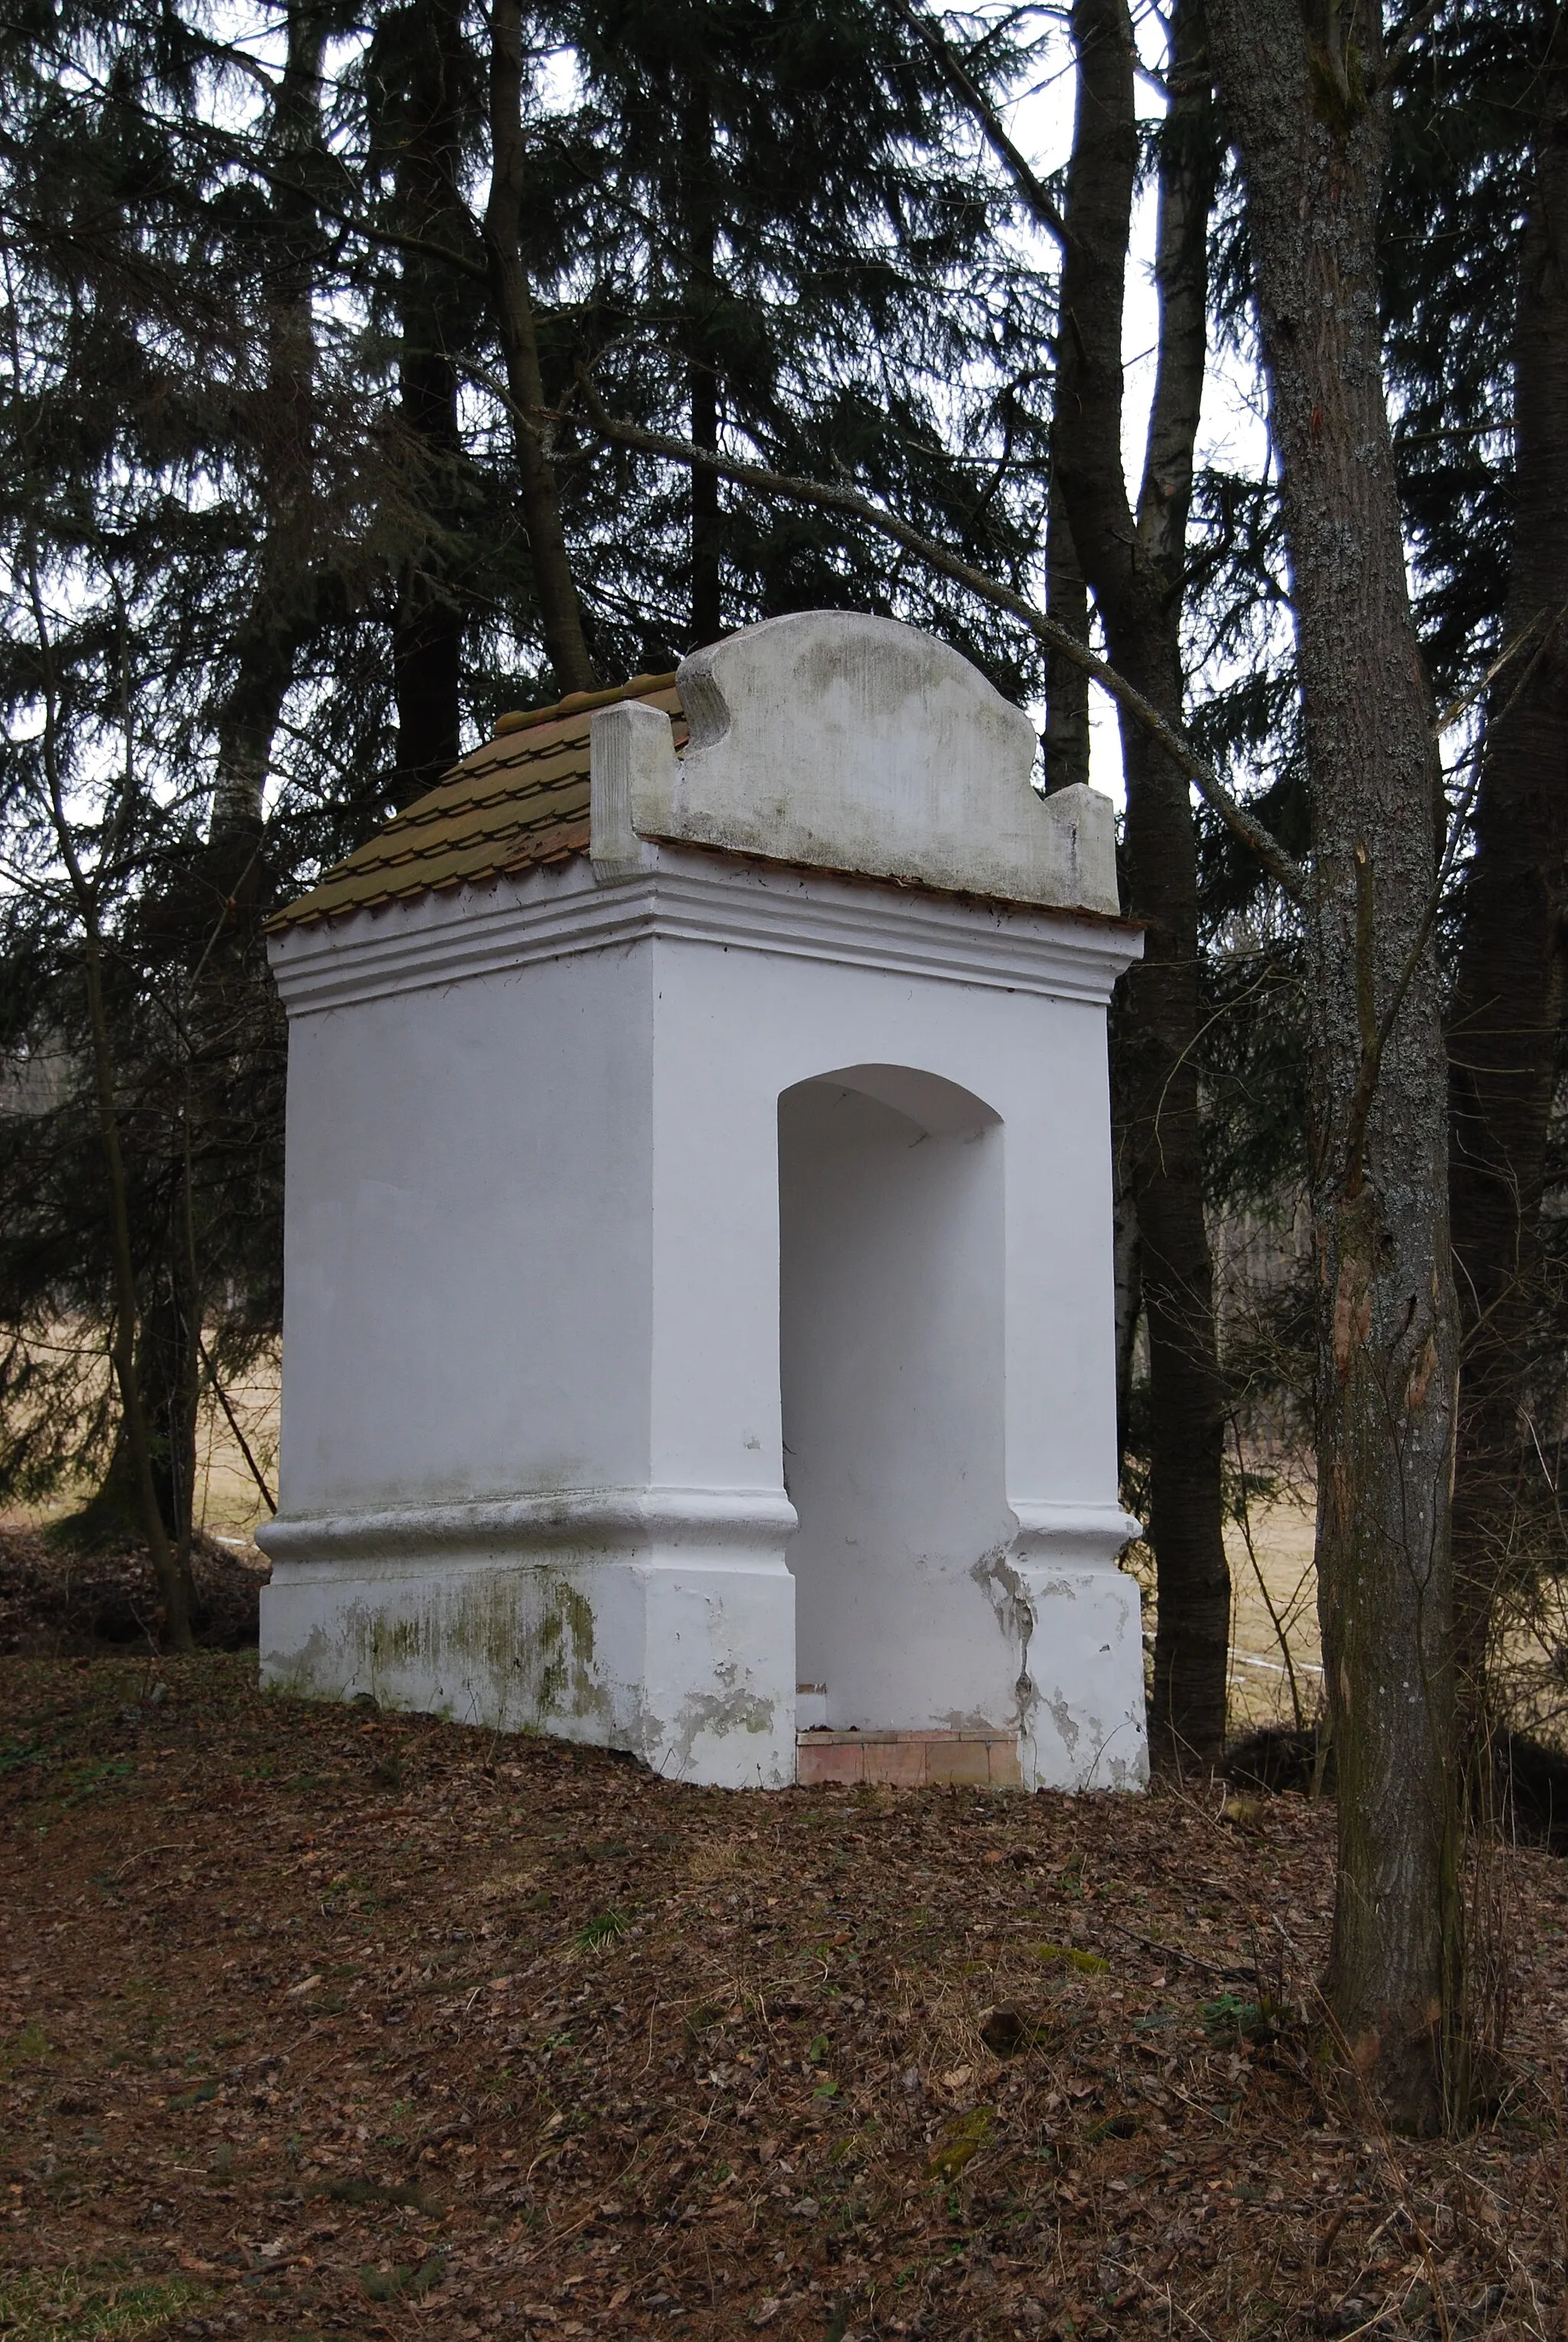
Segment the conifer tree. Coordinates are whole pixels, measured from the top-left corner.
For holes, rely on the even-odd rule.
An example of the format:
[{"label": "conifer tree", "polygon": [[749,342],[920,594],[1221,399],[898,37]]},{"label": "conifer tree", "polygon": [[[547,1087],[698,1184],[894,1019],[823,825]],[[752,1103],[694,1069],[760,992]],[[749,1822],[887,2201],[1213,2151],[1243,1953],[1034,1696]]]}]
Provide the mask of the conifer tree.
[{"label": "conifer tree", "polygon": [[1561,8],[1516,0],[1485,14],[1446,8],[1420,44],[1404,75],[1393,164],[1384,280],[1402,408],[1397,442],[1431,655],[1445,694],[1475,692],[1494,668],[1468,756],[1472,850],[1459,871],[1450,1013],[1450,1194],[1463,1342],[1454,1489],[1454,1555],[1460,1686],[1471,1730],[1488,1720],[1487,1665],[1495,1598],[1562,1560],[1549,1414],[1561,1383],[1562,1327],[1547,1284],[1552,1122],[1562,1069],[1563,886],[1568,860],[1568,713],[1563,632],[1568,599],[1568,184],[1563,160],[1568,67]]},{"label": "conifer tree", "polygon": [[[591,111],[600,178],[583,246],[594,254],[592,298],[562,305],[549,337],[591,365],[606,405],[650,427],[753,450],[780,470],[847,475],[1002,574],[1021,581],[1041,535],[1046,419],[1040,379],[1052,306],[1046,273],[1003,250],[995,235],[1010,198],[983,168],[967,117],[925,45],[870,0],[778,11],[754,0],[684,0],[674,7],[615,0],[564,15]],[[909,570],[890,580],[882,549],[848,529],[723,493],[714,475],[665,475],[613,465],[582,476],[645,515],[652,559],[600,594],[671,615],[647,658],[662,663],[708,634],[794,607],[847,603],[929,619],[1016,693],[1035,675],[1035,661],[983,612]],[[1009,70],[1018,55],[999,40],[975,70]],[[588,552],[584,591],[594,600],[598,557]]]},{"label": "conifer tree", "polygon": [[1335,10],[1210,0],[1210,34],[1244,171],[1256,295],[1289,542],[1313,809],[1312,949],[1313,1079],[1312,1180],[1317,1274],[1320,1616],[1339,1777],[1339,1875],[1326,1998],[1352,2058],[1394,2121],[1433,2129],[1466,2092],[1458,1920],[1449,1491],[1457,1343],[1446,1200],[1444,1072],[1439,990],[1427,906],[1442,850],[1430,701],[1410,607],[1382,362],[1376,235],[1389,127],[1389,60],[1378,11],[1353,25]]}]

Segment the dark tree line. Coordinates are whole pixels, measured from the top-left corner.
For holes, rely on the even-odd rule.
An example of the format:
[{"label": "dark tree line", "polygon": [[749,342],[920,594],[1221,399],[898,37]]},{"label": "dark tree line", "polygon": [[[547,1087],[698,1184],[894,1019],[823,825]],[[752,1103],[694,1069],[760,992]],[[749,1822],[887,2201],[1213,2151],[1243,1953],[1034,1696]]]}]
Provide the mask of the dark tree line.
[{"label": "dark tree line", "polygon": [[[187,1581],[196,1414],[205,1377],[235,1376],[277,1333],[280,1038],[258,935],[268,908],[440,774],[498,709],[674,660],[725,625],[825,601],[908,611],[958,638],[1016,694],[1031,689],[1036,663],[1006,626],[923,575],[891,576],[874,543],[718,501],[717,485],[621,459],[559,410],[585,365],[617,408],[712,439],[721,426],[798,468],[844,463],[986,565],[1022,575],[1036,530],[1049,281],[996,239],[1006,199],[953,135],[954,103],[926,46],[876,9],[482,13],[421,1],[373,15],[294,6],[246,47],[198,11],[41,11],[5,35],[5,365],[7,622],[3,1035],[27,1106],[0,1130],[0,1316],[9,1331],[2,1474],[12,1495],[99,1475],[87,1526],[136,1521]],[[122,1158],[134,1310],[92,1166],[105,1147]],[[116,1068],[108,1122],[85,1076],[97,1043]],[[83,1366],[133,1342],[133,1382]],[[103,980],[87,1002],[94,921],[102,929]]]},{"label": "dark tree line", "polygon": [[[1041,714],[1044,787],[1086,776],[1089,675],[1102,646],[1118,697],[1124,790],[1123,896],[1147,944],[1114,1013],[1122,1429],[1158,1578],[1151,1740],[1165,1766],[1209,1765],[1224,1742],[1231,1596],[1224,1536],[1249,1395],[1288,1389],[1316,1450],[1326,1713],[1341,1783],[1341,1889],[1328,1996],[1346,2043],[1402,2118],[1430,2127],[1470,2089],[1462,1819],[1493,1724],[1487,1659],[1511,1591],[1561,1563],[1560,1036],[1568,824],[1568,318],[1563,25],[1548,0],[1346,14],[1332,0],[1178,0],[1158,26],[1120,1],[943,16],[902,0],[670,0],[288,5],[254,33],[219,10],[92,4],[28,8],[1,28],[3,747],[0,751],[0,1496],[93,1487],[77,1533],[138,1526],[157,1566],[171,1639],[188,1636],[197,1413],[277,1339],[283,1038],[260,941],[266,912],[436,777],[501,710],[663,666],[726,629],[804,606],[884,610],[940,633]],[[1312,1217],[1311,1274],[1282,1304],[1272,1360],[1227,1327],[1213,1254],[1216,1213],[1298,1194]],[[1125,476],[1124,354],[1137,195],[1155,197],[1156,385],[1136,479]],[[1271,462],[1253,476],[1203,459],[1203,396],[1226,368],[1266,388]],[[1069,65],[1075,96],[1070,154],[1044,178],[1014,140],[1012,99]]]}]

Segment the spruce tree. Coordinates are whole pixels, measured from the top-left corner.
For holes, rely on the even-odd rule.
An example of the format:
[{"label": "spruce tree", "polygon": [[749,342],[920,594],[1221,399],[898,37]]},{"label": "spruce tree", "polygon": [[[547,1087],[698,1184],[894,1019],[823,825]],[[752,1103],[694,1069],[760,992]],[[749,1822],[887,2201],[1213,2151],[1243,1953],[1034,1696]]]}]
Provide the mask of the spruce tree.
[{"label": "spruce tree", "polygon": [[[593,128],[598,177],[574,271],[556,275],[561,305],[542,327],[558,383],[586,363],[606,405],[646,425],[746,451],[781,471],[848,476],[969,556],[1021,584],[1042,535],[1046,416],[1041,374],[1053,306],[1045,272],[1005,252],[996,232],[1009,207],[938,65],[904,21],[867,0],[824,0],[784,12],[753,0],[684,0],[674,8],[616,0],[564,14]],[[932,624],[1019,695],[1037,679],[1038,666],[1015,633],[909,568],[890,577],[883,550],[855,531],[721,490],[711,475],[669,475],[603,458],[575,474],[569,518],[593,538],[584,500],[595,495],[617,520],[616,575],[595,547],[584,556],[587,600],[642,612],[641,642],[614,663],[661,665],[706,636],[791,608],[852,604]],[[975,70],[1007,70],[1019,53],[999,42]]]}]

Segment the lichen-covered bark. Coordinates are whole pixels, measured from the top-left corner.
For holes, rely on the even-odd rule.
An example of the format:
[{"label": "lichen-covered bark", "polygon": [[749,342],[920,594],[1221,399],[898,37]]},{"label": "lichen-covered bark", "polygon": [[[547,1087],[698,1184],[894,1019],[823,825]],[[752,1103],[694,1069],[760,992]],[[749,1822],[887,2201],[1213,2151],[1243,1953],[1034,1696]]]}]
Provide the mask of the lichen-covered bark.
[{"label": "lichen-covered bark", "polygon": [[[1123,1219],[1135,1226],[1151,1372],[1150,1537],[1156,1561],[1158,1606],[1150,1751],[1156,1765],[1213,1759],[1223,1748],[1231,1596],[1220,1497],[1224,1405],[1218,1362],[1211,1258],[1203,1212],[1196,1048],[1199,1022],[1195,836],[1187,778],[1136,724],[1123,723],[1127,911],[1145,923],[1144,959],[1129,976],[1115,1022],[1118,1175]],[[1214,140],[1203,74],[1201,7],[1180,0],[1173,24],[1173,72],[1180,91],[1163,132],[1156,277],[1162,309],[1157,382],[1138,511],[1129,509],[1122,462],[1122,327],[1124,275],[1137,155],[1133,32],[1125,0],[1075,0],[1073,23],[1079,60],[1078,104],[1069,184],[1053,449],[1054,476],[1083,573],[1094,590],[1114,663],[1174,726],[1183,715],[1179,636],[1187,515],[1205,353],[1205,236],[1213,181]]]},{"label": "lichen-covered bark", "polygon": [[1568,903],[1568,31],[1556,9],[1543,69],[1534,184],[1522,259],[1514,355],[1515,519],[1504,641],[1520,646],[1493,689],[1475,818],[1475,852],[1466,878],[1457,980],[1450,1021],[1450,1194],[1463,1348],[1453,1509],[1459,1677],[1465,1714],[1475,1724],[1483,1718],[1485,1660],[1494,1599],[1545,1490],[1521,1416],[1528,1398],[1533,1320],[1540,1303],[1540,1223],[1548,1132],[1564,1003],[1563,917]]},{"label": "lichen-covered bark", "polygon": [[[1084,671],[1058,652],[1047,652],[1045,658],[1046,722],[1043,740],[1045,788],[1050,792],[1088,783],[1090,760],[1089,681]],[[1054,475],[1049,502],[1046,541],[1047,610],[1051,616],[1082,640],[1089,639],[1087,587],[1074,545],[1059,482]]]},{"label": "lichen-covered bark", "polygon": [[1325,1997],[1349,2055],[1393,2119],[1416,2130],[1436,2127],[1459,2080],[1452,1610],[1449,1484],[1457,1350],[1446,1195],[1446,1068],[1434,955],[1422,952],[1384,1046],[1362,1146],[1352,1128],[1365,1054],[1418,942],[1438,855],[1430,701],[1412,621],[1381,363],[1374,239],[1387,126],[1377,11],[1342,20],[1332,0],[1208,0],[1214,56],[1241,158],[1291,566],[1314,829],[1310,926],[1313,1021],[1311,1182],[1320,1289],[1318,1570],[1324,1661],[1339,1780],[1339,1876]]}]

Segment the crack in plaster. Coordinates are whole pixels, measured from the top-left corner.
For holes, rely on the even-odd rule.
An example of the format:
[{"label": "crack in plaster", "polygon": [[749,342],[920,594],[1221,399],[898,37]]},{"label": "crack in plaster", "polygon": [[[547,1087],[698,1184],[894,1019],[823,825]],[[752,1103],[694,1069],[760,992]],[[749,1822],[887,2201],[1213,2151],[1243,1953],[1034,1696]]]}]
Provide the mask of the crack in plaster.
[{"label": "crack in plaster", "polygon": [[1019,1649],[1019,1670],[1014,1687],[1015,1706],[1013,1721],[1021,1736],[1034,1737],[1034,1718],[1039,1705],[1039,1692],[1029,1672],[1029,1652],[1036,1621],[1025,1582],[1010,1560],[1011,1544],[993,1547],[972,1566],[970,1574],[990,1602],[1005,1641]]}]

